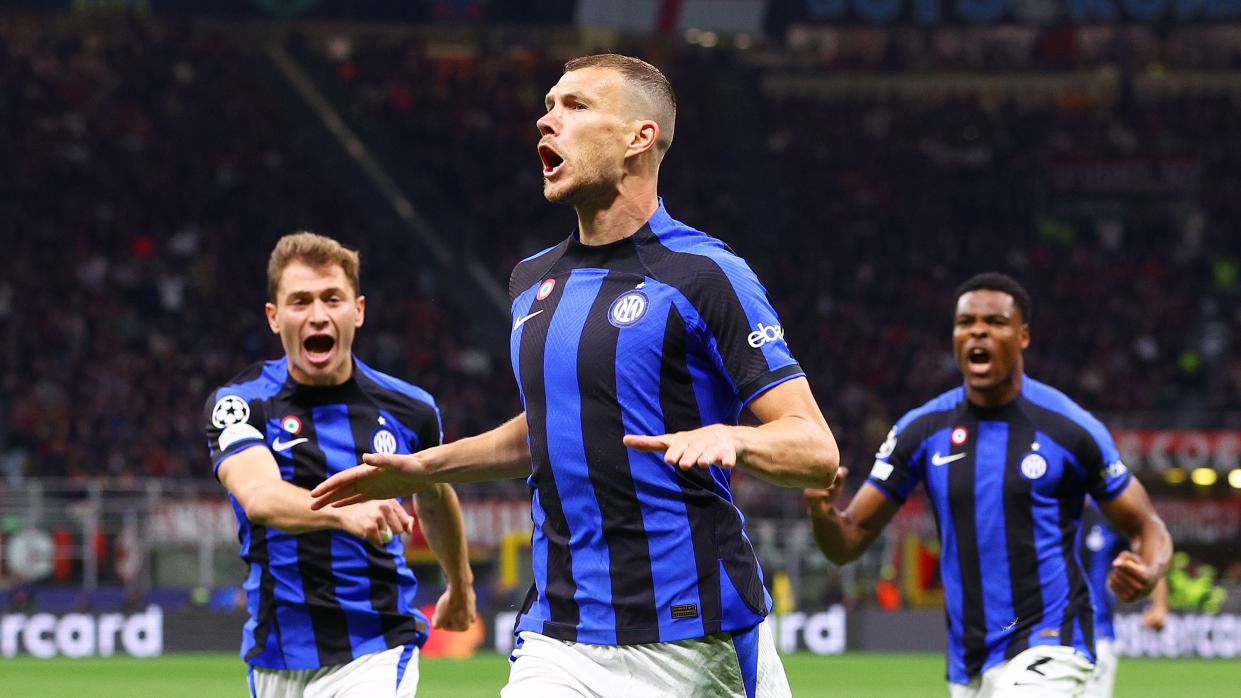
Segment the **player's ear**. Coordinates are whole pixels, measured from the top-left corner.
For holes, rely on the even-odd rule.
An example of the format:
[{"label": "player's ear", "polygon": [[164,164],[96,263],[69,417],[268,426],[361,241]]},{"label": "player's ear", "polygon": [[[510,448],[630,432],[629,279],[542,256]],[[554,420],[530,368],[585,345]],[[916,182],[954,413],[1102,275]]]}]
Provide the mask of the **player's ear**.
[{"label": "player's ear", "polygon": [[1023,323],[1020,329],[1020,345],[1022,350],[1027,349],[1030,343],[1030,334],[1029,325]]},{"label": "player's ear", "polygon": [[658,124],[652,120],[641,120],[634,123],[634,130],[627,148],[626,157],[637,156],[652,150],[658,141],[660,133]]},{"label": "player's ear", "polygon": [[365,303],[366,299],[364,295],[359,295],[356,300],[356,311],[355,328],[361,328],[364,322],[365,310]]},{"label": "player's ear", "polygon": [[268,301],[265,305],[265,311],[269,324],[270,329],[273,334],[279,334],[279,329],[276,317],[276,305]]}]

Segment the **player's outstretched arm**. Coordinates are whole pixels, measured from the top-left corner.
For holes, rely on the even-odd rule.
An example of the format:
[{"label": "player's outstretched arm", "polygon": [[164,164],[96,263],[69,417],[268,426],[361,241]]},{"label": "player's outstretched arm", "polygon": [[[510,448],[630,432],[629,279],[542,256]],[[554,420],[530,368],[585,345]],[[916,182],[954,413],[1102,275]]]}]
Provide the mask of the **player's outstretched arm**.
[{"label": "player's outstretched arm", "polygon": [[498,427],[482,434],[410,454],[364,454],[364,463],[336,474],[312,490],[313,502],[310,508],[318,510],[329,505],[341,507],[366,501],[407,496],[440,482],[449,483],[478,482],[524,477],[530,473],[530,456],[525,415],[521,413]]},{"label": "player's outstretched arm", "polygon": [[1169,595],[1167,577],[1161,577],[1154,587],[1150,597],[1151,605],[1144,613],[1141,620],[1144,627],[1157,631],[1162,630],[1165,625],[1169,607]]},{"label": "player's outstretched arm", "polygon": [[815,541],[827,558],[838,564],[845,564],[856,559],[871,545],[898,510],[898,505],[871,487],[864,487],[854,496],[846,510],[840,512],[834,505],[841,492],[848,469],[841,467],[834,483],[829,488],[804,490],[804,497],[810,513]]},{"label": "player's outstretched arm", "polygon": [[1173,550],[1173,543],[1165,524],[1155,511],[1144,488],[1136,478],[1132,478],[1124,491],[1112,500],[1099,503],[1100,509],[1131,541],[1131,551],[1121,551],[1112,564],[1107,583],[1117,597],[1125,601],[1134,601],[1150,594],[1159,580],[1165,576]]},{"label": "player's outstretched arm", "polygon": [[336,528],[367,539],[379,546],[389,542],[393,534],[408,531],[413,520],[398,502],[387,500],[376,501],[352,510],[336,511],[311,511],[310,506],[312,499],[309,491],[283,480],[273,456],[268,448],[257,446],[239,452],[223,461],[217,470],[219,479],[242,507],[248,519],[254,523],[291,533],[297,533]]},{"label": "player's outstretched arm", "polygon": [[459,501],[451,486],[441,483],[416,493],[413,502],[424,534],[445,573],[447,588],[437,602],[432,620],[432,627],[458,631],[466,630],[476,619],[476,600],[473,585],[473,575],[468,558],[468,551]]},{"label": "player's outstretched arm", "polygon": [[627,447],[637,450],[664,453],[666,462],[684,469],[709,466],[740,467],[760,478],[779,485],[793,487],[823,487],[832,482],[839,464],[839,451],[834,438],[804,378],[796,378],[775,386],[752,401],[749,408],[762,423],[758,427],[735,426],[716,424],[688,431],[653,436],[625,435],[624,442]]}]

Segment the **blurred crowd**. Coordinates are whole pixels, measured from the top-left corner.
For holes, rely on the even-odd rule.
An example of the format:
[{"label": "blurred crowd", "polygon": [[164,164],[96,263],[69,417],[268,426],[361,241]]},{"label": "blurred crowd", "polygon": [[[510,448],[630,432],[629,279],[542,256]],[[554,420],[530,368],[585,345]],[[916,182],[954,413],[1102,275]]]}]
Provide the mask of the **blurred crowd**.
[{"label": "blurred crowd", "polygon": [[[680,98],[676,141],[662,169],[661,192],[672,215],[729,243],[760,274],[851,466],[861,471],[895,418],[957,382],[949,348],[953,288],[972,273],[995,269],[1015,274],[1035,298],[1028,371],[1117,423],[1156,412],[1159,425],[1211,424],[1241,410],[1241,357],[1236,348],[1241,269],[1241,237],[1234,228],[1241,199],[1239,99],[1225,92],[1190,90],[1155,98],[1123,89],[1113,94],[1069,93],[1035,101],[963,94],[934,98],[838,96],[830,100],[761,88],[766,70],[739,52],[665,48],[637,50],[665,69]],[[480,345],[469,325],[504,321],[497,312],[454,308],[450,286],[427,282],[406,232],[385,223],[339,184],[340,174],[324,166],[314,120],[255,45],[193,24],[142,22],[50,32],[12,21],[0,24],[0,203],[6,250],[0,264],[0,465],[9,475],[210,477],[199,422],[206,392],[252,362],[280,352],[262,317],[265,259],[276,236],[302,227],[337,236],[363,250],[363,283],[371,308],[356,351],[367,362],[420,384],[439,397],[450,439],[492,426],[519,409],[503,346]],[[448,51],[391,32],[365,38],[322,31],[286,42],[294,57],[456,251],[479,258],[502,287],[514,262],[568,236],[573,212],[543,201],[535,124],[563,59],[542,48],[525,46],[474,52]],[[755,495],[755,513],[787,511],[788,499]]]}]

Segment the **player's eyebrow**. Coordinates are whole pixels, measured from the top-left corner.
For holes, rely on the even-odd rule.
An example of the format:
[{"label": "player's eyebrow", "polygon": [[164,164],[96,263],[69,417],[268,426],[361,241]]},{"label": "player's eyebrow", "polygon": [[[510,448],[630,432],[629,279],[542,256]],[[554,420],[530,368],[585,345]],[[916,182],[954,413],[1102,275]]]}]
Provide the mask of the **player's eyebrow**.
[{"label": "player's eyebrow", "polygon": [[[581,92],[574,90],[569,90],[558,94],[562,100],[566,101],[570,100],[590,104],[591,100]],[[554,90],[545,95],[545,106],[549,107],[554,101],[557,94]]]}]

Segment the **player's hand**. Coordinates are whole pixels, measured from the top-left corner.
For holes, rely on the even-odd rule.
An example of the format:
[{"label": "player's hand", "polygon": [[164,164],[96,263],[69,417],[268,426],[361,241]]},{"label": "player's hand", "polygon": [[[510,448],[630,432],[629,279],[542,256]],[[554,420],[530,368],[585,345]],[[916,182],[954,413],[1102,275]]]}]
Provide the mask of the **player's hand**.
[{"label": "player's hand", "polygon": [[1125,550],[1119,553],[1112,563],[1112,567],[1108,577],[1108,586],[1119,599],[1128,602],[1135,601],[1150,594],[1158,580],[1141,558],[1133,552]]},{"label": "player's hand", "polygon": [[477,618],[475,593],[472,585],[467,584],[460,586],[450,586],[439,598],[436,604],[432,619],[432,628],[454,631],[463,631],[469,628]]},{"label": "player's hand", "polygon": [[378,454],[368,453],[363,456],[363,464],[342,471],[325,480],[310,492],[314,500],[311,505],[311,510],[318,510],[330,505],[340,507],[373,500],[382,500],[408,496],[430,485],[425,476],[423,464],[417,454]]},{"label": "player's hand", "polygon": [[845,479],[848,473],[848,467],[840,466],[832,484],[826,488],[807,488],[803,490],[803,498],[812,516],[823,516],[829,513],[841,493]]},{"label": "player's hand", "polygon": [[737,465],[739,446],[733,428],[720,424],[715,424],[693,430],[653,436],[627,434],[623,438],[624,445],[631,449],[646,452],[663,452],[665,462],[683,469],[714,466],[733,468]]},{"label": "player's hand", "polygon": [[1163,629],[1166,623],[1167,611],[1166,607],[1156,603],[1146,610],[1141,619],[1142,625],[1147,628],[1152,630],[1159,631]]},{"label": "player's hand", "polygon": [[340,510],[341,528],[354,535],[368,540],[378,546],[382,547],[392,540],[394,536],[411,531],[413,519],[398,501],[388,500],[363,502]]}]

